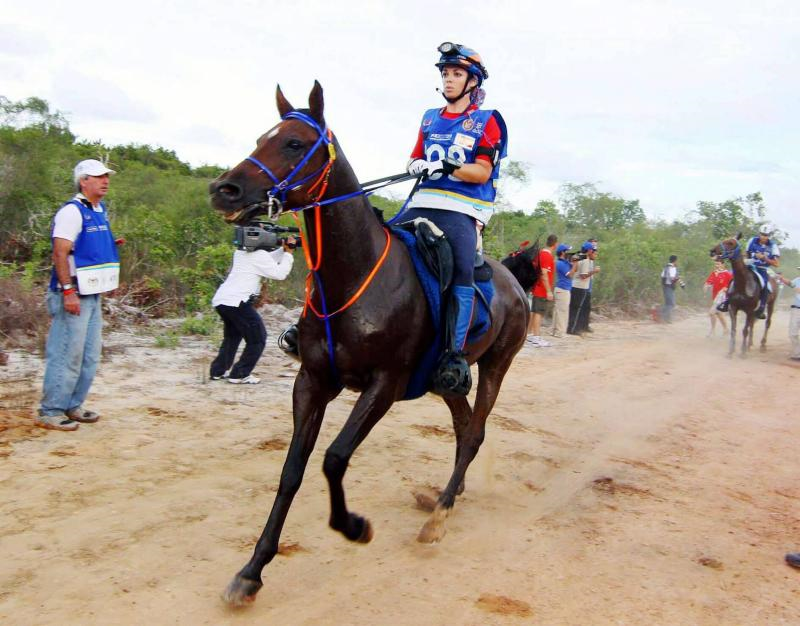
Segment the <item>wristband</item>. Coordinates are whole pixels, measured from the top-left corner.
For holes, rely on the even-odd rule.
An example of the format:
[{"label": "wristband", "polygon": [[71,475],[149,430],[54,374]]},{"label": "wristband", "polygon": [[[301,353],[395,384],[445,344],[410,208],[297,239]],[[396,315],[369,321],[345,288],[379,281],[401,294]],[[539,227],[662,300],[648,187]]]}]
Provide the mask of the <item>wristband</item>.
[{"label": "wristband", "polygon": [[63,291],[72,290],[74,291],[74,287],[72,283],[68,283],[61,285],[61,287]]},{"label": "wristband", "polygon": [[68,288],[62,288],[62,290],[63,296],[72,295],[72,294],[76,294],[76,290],[74,288],[70,287]]}]

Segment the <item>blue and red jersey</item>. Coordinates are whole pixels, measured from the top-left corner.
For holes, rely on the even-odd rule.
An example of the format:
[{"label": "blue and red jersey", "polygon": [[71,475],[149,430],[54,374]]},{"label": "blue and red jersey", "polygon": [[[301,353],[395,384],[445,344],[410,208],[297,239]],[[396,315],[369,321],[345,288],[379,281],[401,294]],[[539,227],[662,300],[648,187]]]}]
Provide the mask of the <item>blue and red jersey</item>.
[{"label": "blue and red jersey", "polygon": [[460,114],[448,113],[444,108],[427,110],[423,116],[416,145],[411,155],[412,159],[421,158],[431,162],[449,158],[465,164],[474,163],[478,160],[484,160],[492,165],[492,175],[484,184],[465,182],[452,175],[436,174],[421,182],[408,207],[443,209],[464,213],[485,224],[493,215],[500,161],[507,154],[507,135],[505,123],[498,112],[491,110],[481,110],[473,106]]}]

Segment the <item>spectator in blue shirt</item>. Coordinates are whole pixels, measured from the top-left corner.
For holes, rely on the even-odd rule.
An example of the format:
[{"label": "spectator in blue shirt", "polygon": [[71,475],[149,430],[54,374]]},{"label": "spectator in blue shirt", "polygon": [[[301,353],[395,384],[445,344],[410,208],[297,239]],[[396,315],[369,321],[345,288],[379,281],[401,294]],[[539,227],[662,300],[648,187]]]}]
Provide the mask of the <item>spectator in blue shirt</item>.
[{"label": "spectator in blue shirt", "polygon": [[556,250],[556,280],[554,292],[553,335],[558,338],[564,337],[567,329],[572,285],[572,279],[577,267],[577,260],[570,262],[566,256],[571,246],[561,243]]}]

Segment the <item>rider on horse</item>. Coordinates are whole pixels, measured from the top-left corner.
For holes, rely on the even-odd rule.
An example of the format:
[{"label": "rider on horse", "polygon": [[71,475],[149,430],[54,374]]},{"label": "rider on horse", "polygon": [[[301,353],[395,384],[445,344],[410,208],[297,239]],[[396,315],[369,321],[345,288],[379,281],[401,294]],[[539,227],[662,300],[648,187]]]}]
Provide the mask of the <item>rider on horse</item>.
[{"label": "rider on horse", "polygon": [[507,140],[505,123],[497,111],[480,109],[485,93],[481,87],[488,74],[479,54],[463,45],[446,42],[437,47],[441,57],[435,65],[440,70],[443,86],[441,92],[447,102],[446,106],[429,110],[424,113],[415,146],[407,167],[410,174],[423,176],[403,216],[407,221],[426,217],[445,233],[453,251],[454,267],[452,297],[447,305],[455,308],[455,330],[435,378],[453,381],[451,392],[468,388],[471,383],[468,365],[463,353],[473,311],[474,291],[474,269],[479,232],[492,217],[501,157],[505,157]]},{"label": "rider on horse", "polygon": [[[769,292],[769,275],[767,269],[772,266],[776,268],[779,264],[780,251],[775,241],[771,238],[775,229],[769,224],[762,224],[759,228],[759,234],[749,240],[746,250],[747,257],[753,269],[761,276],[762,282],[759,307],[755,312],[755,317],[759,319],[766,319],[765,310]],[[718,306],[719,310],[724,312],[728,310],[728,298]]]}]

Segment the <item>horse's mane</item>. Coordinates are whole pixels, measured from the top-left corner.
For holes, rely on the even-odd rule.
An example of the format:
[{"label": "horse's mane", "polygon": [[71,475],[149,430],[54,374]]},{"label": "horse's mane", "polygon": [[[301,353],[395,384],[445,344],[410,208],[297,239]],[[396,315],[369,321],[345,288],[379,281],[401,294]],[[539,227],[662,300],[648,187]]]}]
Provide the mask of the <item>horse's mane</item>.
[{"label": "horse's mane", "polygon": [[540,248],[538,240],[533,245],[526,247],[522,245],[515,251],[503,258],[501,262],[512,273],[526,293],[531,290],[538,280],[541,274],[541,270],[538,259]]}]

